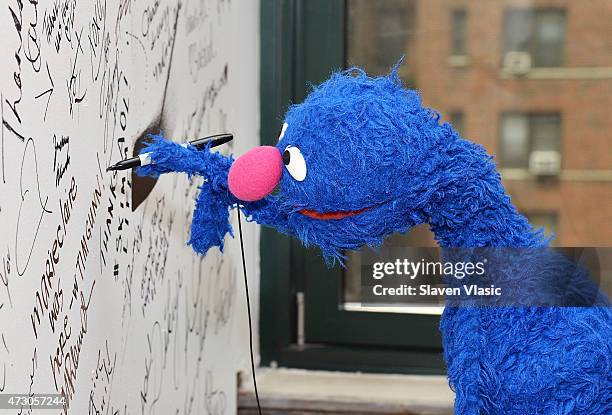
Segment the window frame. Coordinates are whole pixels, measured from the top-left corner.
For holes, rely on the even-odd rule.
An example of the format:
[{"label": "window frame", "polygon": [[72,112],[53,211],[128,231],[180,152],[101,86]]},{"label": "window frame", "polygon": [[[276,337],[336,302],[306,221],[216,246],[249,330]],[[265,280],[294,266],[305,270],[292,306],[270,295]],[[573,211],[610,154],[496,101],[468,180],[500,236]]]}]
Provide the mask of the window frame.
[{"label": "window frame", "polygon": [[[408,19],[406,12],[402,9],[385,7],[380,7],[376,9],[377,13],[376,18],[376,26],[381,26],[384,24],[383,20],[388,17],[397,18],[400,20],[400,24],[405,24]],[[383,39],[386,37],[379,33],[376,37],[376,51],[374,54],[376,61],[375,63],[377,67],[387,66],[390,62],[389,56],[384,56],[388,53],[388,49],[394,49],[387,47],[383,47],[383,44],[388,44],[388,39]],[[399,38],[393,40],[403,42],[401,49],[402,53],[405,53],[408,36],[407,34],[402,34]],[[385,34],[387,38],[393,38],[389,34]],[[348,39],[348,36],[345,37],[345,43]],[[348,4],[344,7],[348,7]]]},{"label": "window frame", "polygon": [[[530,7],[512,6],[504,9],[503,15],[502,34],[501,38],[502,44],[502,66],[504,57],[508,52],[528,52],[531,58],[531,67],[536,68],[556,68],[565,66],[565,58],[567,34],[567,12],[565,8],[561,7]],[[554,65],[543,65],[538,62],[537,53],[542,47],[538,42],[536,34],[537,31],[538,21],[543,15],[548,13],[555,13],[560,14],[563,18],[562,29],[563,27],[563,35],[560,47],[559,56],[559,62]],[[529,21],[529,35],[527,42],[526,50],[520,49],[510,49],[508,43],[508,27],[511,13],[522,14],[528,17]]]},{"label": "window frame", "polygon": [[[451,18],[451,56],[461,57],[468,56],[469,52],[468,37],[469,26],[468,28],[469,20],[469,15],[467,9],[463,7],[452,9]],[[457,16],[462,14],[463,22],[463,31],[461,34],[462,38],[460,42],[463,46],[463,50],[457,50],[456,37],[458,29],[458,23]]]},{"label": "window frame", "polygon": [[[341,281],[339,268],[327,269],[318,250],[303,248],[299,241],[279,234],[273,230],[261,228],[260,339],[262,364],[314,369],[394,373],[445,374],[441,345],[441,337],[438,331],[439,316],[423,315],[398,315],[386,313],[348,312],[337,308]],[[328,78],[330,71],[346,66],[346,38],[345,21],[347,4],[345,0],[261,0],[261,144],[276,145],[276,134],[282,123],[282,117],[289,103],[302,102],[308,91],[308,85]],[[297,321],[298,310],[296,296],[298,292],[305,292],[305,344],[298,344]],[[364,327],[376,327],[382,324],[387,327],[375,336]],[[355,330],[355,321],[365,328]],[[402,341],[411,343],[400,347]],[[316,274],[319,278],[306,278]],[[395,344],[388,339],[395,338]]]}]

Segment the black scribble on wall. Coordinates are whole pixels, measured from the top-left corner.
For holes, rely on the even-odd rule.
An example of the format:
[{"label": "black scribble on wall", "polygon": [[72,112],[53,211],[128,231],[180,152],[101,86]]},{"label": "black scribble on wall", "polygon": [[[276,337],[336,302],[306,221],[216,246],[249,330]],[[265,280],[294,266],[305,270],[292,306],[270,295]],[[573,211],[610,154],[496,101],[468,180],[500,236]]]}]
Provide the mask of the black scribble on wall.
[{"label": "black scribble on wall", "polygon": [[131,11],[132,0],[119,0],[118,10],[115,22],[115,36],[118,42],[121,37],[121,25],[123,21],[123,18],[127,17]]},{"label": "black scribble on wall", "polygon": [[189,72],[194,83],[196,83],[199,77],[199,73],[213,61],[217,55],[213,43],[212,25],[209,25],[209,32],[207,36],[202,39],[198,39],[189,45],[188,50],[188,62]]},{"label": "black scribble on wall", "polygon": [[104,153],[107,157],[106,163],[109,163],[112,158],[114,148],[111,144],[118,122],[117,122],[123,110],[121,106],[122,103],[121,96],[129,95],[130,89],[129,83],[126,75],[120,63],[118,48],[115,52],[113,62],[109,59],[108,50],[105,51],[103,62],[104,62],[101,75],[99,99],[99,111],[98,115],[104,124]]},{"label": "black scribble on wall", "polygon": [[84,52],[81,43],[83,28],[79,33],[75,32],[76,42],[76,46],[74,60],[71,59],[70,63],[71,67],[71,73],[69,78],[66,82],[69,104],[69,112],[72,117],[74,114],[74,106],[82,102],[86,96],[87,90],[81,91],[81,70],[77,68],[77,64],[79,53],[84,54]]},{"label": "black scribble on wall", "polygon": [[221,415],[225,414],[227,406],[227,400],[225,392],[221,390],[214,387],[214,377],[212,371],[208,370],[207,369],[205,377],[205,391],[204,389],[205,399],[206,413],[212,415]]},{"label": "black scribble on wall", "polygon": [[[55,230],[52,241],[48,245],[47,251],[44,260],[44,270],[39,279],[39,285],[35,293],[33,302],[34,304],[30,316],[31,323],[35,338],[38,338],[38,329],[40,328],[42,316],[47,315],[50,325],[51,331],[55,334],[55,325],[63,308],[63,291],[60,286],[60,279],[56,271],[63,256],[64,247],[68,236],[68,227],[78,194],[78,187],[75,178],[72,177],[69,187],[65,189],[66,196],[65,199],[60,198],[58,202],[60,211],[61,220],[56,227],[49,227]],[[57,283],[53,282],[57,278]]]},{"label": "black scribble on wall", "polygon": [[[134,144],[133,155],[137,155],[148,140],[148,135],[152,133],[157,133],[163,131],[164,123],[164,111],[166,108],[168,86],[172,67],[172,63],[178,26],[179,13],[181,9],[181,2],[177,4],[172,27],[171,44],[167,66],[164,90],[162,97],[162,106],[159,112],[136,140]],[[157,178],[138,176],[134,170],[131,174],[132,190],[132,210],[135,211],[139,205],[143,202],[150,193],[157,182]],[[143,17],[143,36],[148,35],[150,23],[152,19],[151,15],[156,14],[159,4],[158,0],[151,8],[147,8]]]},{"label": "black scribble on wall", "polygon": [[[157,61],[153,66],[153,77],[156,79],[162,75],[166,66],[170,63],[174,49],[175,37],[176,37],[178,20],[178,10],[181,8],[180,3],[176,5],[177,12],[172,14],[172,9],[168,6],[164,7],[158,23],[152,30],[148,39],[150,43],[150,50],[152,51],[159,45],[161,52]],[[172,20],[173,16],[175,19],[173,24]],[[162,37],[165,32],[166,36]]]},{"label": "black scribble on wall", "polygon": [[147,348],[145,352],[145,358],[144,362],[145,368],[144,375],[140,392],[140,400],[141,414],[155,414],[156,406],[160,399],[162,391],[163,377],[163,351],[161,327],[159,321],[155,321],[151,329],[150,333],[147,333]]},{"label": "black scribble on wall", "polygon": [[[11,307],[13,306],[11,294],[9,288],[9,279],[11,271],[11,256],[10,251],[7,245],[6,254],[2,258],[2,262],[0,265],[0,280],[2,284],[5,288],[8,300]],[[2,309],[5,303],[0,303],[0,309]]]},{"label": "black scribble on wall", "polygon": [[223,13],[221,12],[225,9],[226,9],[230,7],[231,0],[217,0],[217,15],[219,19],[220,19]]},{"label": "black scribble on wall", "polygon": [[140,284],[140,295],[142,302],[142,313],[145,317],[147,308],[161,290],[166,276],[166,266],[169,252],[170,242],[174,220],[174,213],[167,214],[165,198],[163,196],[156,204],[149,223],[150,232],[148,242],[148,249],[141,274],[142,278]]},{"label": "black scribble on wall", "polygon": [[[1,132],[0,133],[0,153],[2,164],[2,179],[3,183],[6,183],[5,168],[5,148],[4,131],[5,127],[4,116],[4,103],[3,98],[0,92],[0,116],[2,120],[2,125],[0,125]],[[0,208],[1,211],[1,205]]]},{"label": "black scribble on wall", "polygon": [[59,139],[55,133],[53,139],[54,151],[54,155],[53,168],[55,175],[55,184],[57,188],[60,183],[70,164],[71,159],[70,156],[70,142],[68,136],[61,136]]},{"label": "black scribble on wall", "polygon": [[71,45],[75,19],[75,12],[77,4],[77,0],[70,0],[58,1],[56,0],[53,5],[49,10],[45,10],[43,17],[42,30],[47,42],[53,45],[58,54],[64,39]]},{"label": "black scribble on wall", "polygon": [[[103,55],[107,55],[110,45],[110,35],[106,31],[106,1],[96,0],[94,4],[94,13],[88,25],[88,37],[90,48],[91,77],[93,82],[97,81],[99,77]],[[97,59],[97,63],[93,62]]]},{"label": "black scribble on wall", "polygon": [[209,274],[217,276],[210,280],[208,289],[212,296],[210,300],[212,304],[212,317],[214,325],[214,331],[216,335],[228,324],[233,314],[233,307],[236,296],[236,283],[237,279],[235,271],[232,267],[229,267],[229,272],[223,273],[225,261],[223,257],[220,257]]},{"label": "black scribble on wall", "polygon": [[[125,34],[129,37],[126,41],[126,45],[130,46],[130,39],[136,40],[137,44],[140,46],[144,60],[144,73],[147,74],[149,73],[148,56],[145,46],[141,39],[137,36],[126,30]],[[144,91],[146,92],[148,89],[147,84],[148,86],[148,76],[144,76]]]},{"label": "black scribble on wall", "polygon": [[44,114],[43,121],[46,121],[47,112],[50,100],[53,93],[54,88],[54,84],[53,79],[50,73],[48,62],[46,62],[46,67],[48,76],[51,86],[46,90],[35,96],[35,99],[38,99],[48,94],[47,99],[46,105],[45,106],[45,110]]},{"label": "black scribble on wall", "polygon": [[[28,267],[41,225],[44,215],[53,213],[47,208],[48,200],[48,196],[43,199],[40,188],[37,155],[34,140],[30,137],[26,143],[22,159],[20,173],[20,196],[15,237],[15,262],[18,275],[23,276]],[[37,222],[34,220],[35,228],[31,228],[32,221],[27,222],[30,226],[29,239],[31,242],[27,248],[20,247],[20,243],[24,238],[23,234],[24,230],[21,219],[23,212],[36,212],[39,211],[40,215]],[[35,186],[24,185],[24,177],[34,177]],[[21,268],[18,253],[26,251],[27,258]],[[27,156],[31,153],[32,155],[31,160]]]},{"label": "black scribble on wall", "polygon": [[151,6],[147,6],[143,12],[141,22],[141,33],[144,38],[148,36],[151,24],[157,13],[159,9],[160,1],[158,0],[154,0]]},{"label": "black scribble on wall", "polygon": [[54,383],[55,391],[61,395],[65,400],[62,410],[62,414],[67,414],[75,394],[77,384],[77,375],[82,372],[78,371],[84,339],[89,329],[88,324],[88,320],[92,297],[96,281],[94,280],[88,293],[80,288],[78,294],[80,298],[79,315],[76,322],[66,318],[55,349],[49,357]]},{"label": "black scribble on wall", "polygon": [[30,63],[35,73],[39,72],[41,68],[41,50],[40,41],[37,28],[38,22],[38,0],[27,0],[33,9],[32,13],[34,18],[28,23],[27,35],[25,41],[24,54],[26,58]]},{"label": "black scribble on wall", "polygon": [[204,117],[216,101],[220,92],[228,83],[228,65],[226,64],[218,78],[214,80],[209,84],[201,95],[201,97],[196,107],[189,116],[186,122],[185,129],[189,135],[196,135],[204,122]]},{"label": "black scribble on wall", "polygon": [[115,371],[117,354],[111,353],[109,349],[108,340],[105,340],[105,345],[104,350],[99,349],[95,368],[92,372],[92,386],[89,394],[88,405],[88,415],[116,414],[119,412],[110,403],[112,395],[111,395]]},{"label": "black scribble on wall", "polygon": [[[22,95],[21,60],[22,42],[22,18],[23,4],[22,0],[17,0],[17,13],[12,6],[8,7],[12,17],[14,28],[17,33],[19,39],[18,46],[14,53],[14,57],[17,67],[17,69],[13,71],[13,79],[14,83],[17,88],[17,96],[10,99],[7,98],[5,101],[12,111],[19,124],[21,124],[21,118],[19,112],[18,105],[21,103]],[[3,122],[5,121],[3,116]]]},{"label": "black scribble on wall", "polygon": [[[4,392],[4,391],[6,387],[6,362],[5,360],[2,364],[2,380],[0,386],[0,393]],[[4,333],[1,334],[2,345],[7,355],[10,355],[10,352],[6,343],[6,339],[5,338]]]},{"label": "black scribble on wall", "polygon": [[80,243],[80,248],[78,251],[75,263],[81,279],[82,281],[85,277],[85,265],[90,252],[89,242],[92,237],[101,204],[101,200],[105,186],[103,179],[104,175],[100,169],[96,175],[96,187],[92,190],[91,200],[88,206],[87,214],[85,222],[85,230],[79,239]]},{"label": "black scribble on wall", "polygon": [[[32,390],[33,388],[34,380],[38,366],[38,360],[37,349],[35,346],[31,360],[31,370],[29,376],[30,381],[29,382],[27,396],[33,396],[34,394]],[[16,414],[21,415],[25,414],[24,413],[24,406],[21,406],[19,412]],[[28,414],[32,414],[32,408],[27,406],[26,410]]]},{"label": "black scribble on wall", "polygon": [[[169,363],[171,365],[174,390],[178,390],[180,386],[180,381],[182,377],[179,370],[179,337],[178,333],[179,325],[180,311],[179,307],[183,284],[183,276],[179,268],[177,278],[173,281],[168,280],[167,285],[167,293],[163,308],[163,342],[165,357],[164,356],[165,369]],[[171,353],[170,357],[167,356]]]},{"label": "black scribble on wall", "polygon": [[187,35],[188,35],[201,26],[205,22],[210,18],[209,12],[207,8],[207,2],[202,0],[196,1],[186,2],[185,6],[185,30]]},{"label": "black scribble on wall", "polygon": [[2,123],[3,129],[2,138],[4,143],[4,130],[5,128],[14,135],[22,142],[25,142],[25,136],[16,130],[8,121],[4,116],[3,105],[0,105],[1,108],[2,106]]},{"label": "black scribble on wall", "polygon": [[[203,257],[192,258],[192,266],[191,281],[186,282],[191,286],[190,295],[186,298],[185,314],[184,337],[186,341],[184,343],[184,364],[186,368],[193,362],[197,362],[195,374],[193,380],[194,385],[199,382],[200,367],[199,363],[203,362],[204,354],[204,346],[208,337],[209,331],[211,314],[209,302],[203,297],[204,289],[204,280],[207,276],[202,271]],[[195,338],[197,349],[197,357],[195,361],[190,356],[190,342],[186,340],[190,337]]]}]

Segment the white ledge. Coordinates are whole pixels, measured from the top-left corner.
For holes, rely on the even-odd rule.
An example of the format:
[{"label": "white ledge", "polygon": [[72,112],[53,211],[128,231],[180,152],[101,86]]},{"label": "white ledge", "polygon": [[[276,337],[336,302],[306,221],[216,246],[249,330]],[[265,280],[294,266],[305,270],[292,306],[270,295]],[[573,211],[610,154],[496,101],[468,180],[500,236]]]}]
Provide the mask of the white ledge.
[{"label": "white ledge", "polygon": [[[377,374],[350,373],[278,368],[279,369],[262,368],[257,371],[258,392],[264,407],[280,409],[290,405],[305,407],[312,408],[341,408],[346,411],[366,410],[373,413],[391,408],[395,410],[407,410],[420,414],[451,414],[455,394],[450,389],[445,376]],[[253,389],[250,375],[246,374],[241,378],[246,382],[241,387],[241,406],[250,406],[254,403],[252,397]]]},{"label": "white ledge", "polygon": [[[603,182],[608,182],[612,181],[612,170],[579,169],[564,169],[556,176],[552,176],[550,177],[565,181]],[[533,180],[539,177],[530,173],[528,169],[518,168],[505,168],[501,167],[500,171],[502,179],[507,180]]]},{"label": "white ledge", "polygon": [[506,68],[502,68],[500,71],[500,77],[503,79],[517,78],[558,80],[575,79],[579,80],[584,79],[612,79],[612,67],[537,67],[535,68],[531,68],[524,73],[518,74]]}]

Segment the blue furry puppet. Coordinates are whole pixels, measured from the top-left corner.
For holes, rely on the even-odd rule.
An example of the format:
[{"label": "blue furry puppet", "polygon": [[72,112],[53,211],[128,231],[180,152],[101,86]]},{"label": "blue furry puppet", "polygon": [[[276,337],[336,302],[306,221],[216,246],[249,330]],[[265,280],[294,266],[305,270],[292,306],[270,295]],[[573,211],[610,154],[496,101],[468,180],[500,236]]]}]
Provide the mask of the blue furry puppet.
[{"label": "blue furry puppet", "polygon": [[[423,107],[418,92],[403,88],[396,67],[388,77],[370,77],[357,68],[337,73],[312,91],[303,103],[289,108],[277,147],[259,147],[234,160],[207,149],[185,148],[158,135],[144,151],[152,153],[153,164],[140,169],[140,174],[152,175],[178,171],[206,178],[197,201],[189,244],[201,255],[214,246],[222,248],[225,235],[231,231],[227,210],[238,207],[252,220],[298,238],[307,246],[317,245],[330,263],[342,258],[342,251],[380,245],[390,233],[405,232],[417,224],[428,223],[441,247],[543,247],[548,243],[511,204],[492,160],[483,147],[464,139],[448,123],[441,124],[437,112]],[[455,415],[612,414],[612,311],[607,307],[445,307],[441,328],[450,384],[456,393]]]}]

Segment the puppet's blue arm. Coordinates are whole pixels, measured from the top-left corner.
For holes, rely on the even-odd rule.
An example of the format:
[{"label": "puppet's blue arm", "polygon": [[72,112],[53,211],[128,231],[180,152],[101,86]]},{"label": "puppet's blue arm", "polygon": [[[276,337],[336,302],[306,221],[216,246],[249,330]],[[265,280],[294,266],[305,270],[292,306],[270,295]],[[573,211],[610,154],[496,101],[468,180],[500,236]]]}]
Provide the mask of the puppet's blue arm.
[{"label": "puppet's blue arm", "polygon": [[149,135],[151,140],[140,152],[140,154],[149,153],[152,163],[148,165],[138,168],[137,174],[145,176],[157,176],[160,174],[171,172],[182,172],[186,173],[190,176],[199,175],[212,182],[215,187],[219,185],[227,187],[227,174],[233,162],[233,158],[224,156],[217,152],[211,152],[208,147],[202,150],[190,145],[186,147],[180,144],[167,140],[161,133],[158,135]]},{"label": "puppet's blue arm", "polygon": [[228,191],[227,178],[233,159],[216,152],[211,152],[209,146],[201,150],[191,146],[185,147],[177,143],[167,140],[161,134],[150,136],[152,140],[140,153],[149,153],[152,163],[137,169],[138,175],[155,176],[171,172],[184,172],[190,176],[199,175],[204,177],[205,181],[201,186],[192,220],[190,238],[189,243],[196,252],[203,255],[212,247],[217,246],[221,251],[226,233],[232,234],[232,230],[229,220],[229,208],[236,202]]}]

